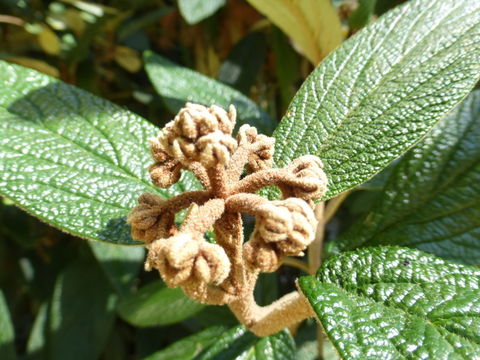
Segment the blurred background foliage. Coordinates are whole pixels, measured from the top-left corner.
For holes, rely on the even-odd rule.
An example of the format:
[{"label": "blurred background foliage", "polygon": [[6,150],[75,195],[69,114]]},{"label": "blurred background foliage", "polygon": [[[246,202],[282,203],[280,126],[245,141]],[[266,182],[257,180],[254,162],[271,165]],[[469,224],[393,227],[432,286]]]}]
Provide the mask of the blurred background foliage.
[{"label": "blurred background foliage", "polygon": [[[157,0],[53,1],[31,0],[0,0],[0,58],[43,72],[128,108],[160,127],[172,118],[172,105],[154,89],[144,68],[144,51],[152,51],[177,64],[195,71],[237,90],[261,106],[269,115],[272,130],[284,113],[292,97],[314,66],[343,41],[387,10],[402,2],[394,0],[248,0],[189,0],[167,1]],[[212,326],[231,326],[237,323],[227,309],[220,307],[205,307],[187,299],[179,291],[166,289],[156,274],[141,271],[144,252],[142,248],[120,247],[84,241],[61,232],[33,218],[4,199],[0,204],[0,342],[0,359],[190,359],[193,353],[181,354],[171,347],[169,353],[162,350],[177,340]],[[368,207],[382,186],[382,176],[378,176],[348,198],[327,228],[330,238]],[[293,267],[283,267],[278,273],[265,275],[256,290],[259,303],[266,304],[293,289],[295,279],[302,271]],[[315,328],[314,322],[307,322],[297,331],[298,358],[316,359]],[[223,328],[216,328],[210,336],[221,333]]]}]

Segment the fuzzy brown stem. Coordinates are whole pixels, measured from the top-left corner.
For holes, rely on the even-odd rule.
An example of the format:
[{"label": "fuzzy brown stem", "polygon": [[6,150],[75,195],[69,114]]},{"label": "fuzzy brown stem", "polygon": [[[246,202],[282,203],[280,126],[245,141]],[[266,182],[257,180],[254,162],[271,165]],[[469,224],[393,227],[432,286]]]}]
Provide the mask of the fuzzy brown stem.
[{"label": "fuzzy brown stem", "polygon": [[241,193],[239,194],[233,195],[227,198],[225,206],[227,212],[233,212],[244,213],[252,215],[258,215],[258,209],[260,206],[269,202],[268,200],[256,194]]},{"label": "fuzzy brown stem", "polygon": [[241,144],[232,156],[229,165],[227,169],[227,180],[229,183],[233,183],[237,182],[242,174],[245,165],[248,161],[248,158],[251,151],[250,148],[250,144]]},{"label": "fuzzy brown stem", "polygon": [[268,169],[259,171],[247,176],[235,184],[230,190],[230,194],[247,193],[253,193],[267,186],[278,186],[284,195],[290,195],[292,194],[286,194],[286,190],[291,187],[307,186],[302,179],[294,176],[285,169]]},{"label": "fuzzy brown stem", "polygon": [[216,165],[215,167],[207,169],[208,176],[212,185],[212,196],[219,198],[226,198],[228,194],[228,190],[227,188],[228,184],[227,179],[225,167],[222,165]]},{"label": "fuzzy brown stem", "polygon": [[297,291],[295,291],[284,296],[270,305],[263,307],[257,305],[255,301],[252,293],[229,304],[230,308],[240,322],[246,326],[247,328],[258,336],[268,336],[310,317],[314,316],[314,313],[304,296]]},{"label": "fuzzy brown stem", "polygon": [[174,214],[190,206],[190,204],[195,203],[200,205],[204,203],[212,197],[208,191],[198,190],[200,191],[192,191],[183,193],[169,199],[165,201],[164,206],[164,212],[174,213]]},{"label": "fuzzy brown stem", "polygon": [[189,213],[187,217],[182,225],[181,230],[182,233],[189,233],[202,234],[206,232],[220,217],[223,213],[225,209],[225,203],[223,199],[211,199],[201,206]]},{"label": "fuzzy brown stem", "polygon": [[200,182],[205,189],[205,190],[210,191],[211,189],[211,185],[210,178],[209,178],[207,170],[205,168],[201,163],[197,162],[193,162],[188,166],[188,170],[192,171],[192,172]]}]

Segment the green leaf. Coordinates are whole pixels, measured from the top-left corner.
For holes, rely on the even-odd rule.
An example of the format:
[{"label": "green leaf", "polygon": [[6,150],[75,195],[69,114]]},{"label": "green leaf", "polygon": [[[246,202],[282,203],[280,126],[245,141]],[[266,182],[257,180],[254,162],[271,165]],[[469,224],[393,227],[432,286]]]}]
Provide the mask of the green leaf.
[{"label": "green leaf", "polygon": [[345,250],[360,246],[385,245],[403,245],[430,252],[445,258],[469,264],[480,264],[480,245],[478,241],[480,230],[480,90],[476,90],[459,106],[436,126],[419,144],[409,151],[393,169],[386,184],[383,194],[373,206],[366,218],[356,224],[336,242],[337,248]]},{"label": "green leaf", "polygon": [[269,115],[251,100],[240,92],[228,86],[206,76],[194,71],[176,64],[150,51],[144,53],[146,71],[152,83],[156,90],[164,99],[171,111],[175,113],[184,106],[186,102],[195,102],[208,106],[215,104],[227,109],[231,103],[236,106],[238,117],[237,121],[238,125],[245,124],[250,124],[257,127],[264,134],[271,134],[276,125]]},{"label": "green leaf", "polygon": [[80,259],[70,264],[64,272],[58,277],[52,298],[50,310],[49,338],[50,342],[50,359],[56,360],[73,359],[71,360],[97,359],[102,352],[115,318],[115,309],[117,302],[117,298],[102,270],[92,257],[88,259]]},{"label": "green leaf", "polygon": [[183,18],[190,24],[195,24],[205,19],[213,14],[220,8],[225,5],[226,1],[227,0],[178,0],[178,4],[180,12]]},{"label": "green leaf", "polygon": [[193,335],[186,337],[172,344],[166,348],[151,355],[143,360],[191,360],[203,350],[214,344],[223,334],[228,329],[222,326],[216,326],[214,327],[210,327]]},{"label": "green leaf", "polygon": [[217,338],[217,342],[215,344],[195,358],[195,360],[212,360],[235,359],[264,360],[290,360],[295,358],[295,342],[288,331],[284,330],[268,337],[260,338],[256,337],[253,333],[249,332],[245,327],[240,325],[224,333],[222,337]]},{"label": "green leaf", "polygon": [[39,308],[36,316],[31,330],[29,336],[27,344],[27,348],[28,360],[33,360],[39,359],[39,360],[47,358],[47,337],[48,317],[48,313],[49,305],[47,302],[42,304]]},{"label": "green leaf", "polygon": [[143,287],[137,292],[123,299],[118,308],[119,315],[126,321],[135,326],[142,327],[162,325],[167,325],[179,322],[193,315],[205,306],[187,297],[180,288],[168,288],[159,280]]},{"label": "green leaf", "polygon": [[323,160],[330,185],[325,199],[330,198],[359,184],[370,178],[414,144],[441,118],[466,96],[480,76],[480,36],[480,2],[467,0],[412,0],[390,12],[352,37],[321,63],[306,81],[296,95],[274,135],[277,140],[275,158],[277,166],[284,166],[296,157],[307,154],[316,154]]},{"label": "green leaf", "polygon": [[267,44],[264,33],[256,31],[247,35],[238,42],[233,48],[226,59],[222,63],[217,75],[218,80],[240,91],[245,94],[248,94],[256,79],[261,68],[265,61],[267,48]]},{"label": "green leaf", "polygon": [[9,309],[2,291],[0,289],[0,358],[3,360],[16,360],[16,355],[15,351],[14,340],[15,336],[13,327],[10,316]]},{"label": "green leaf", "polygon": [[123,296],[131,292],[131,288],[143,264],[143,260],[145,255],[145,249],[142,247],[118,246],[113,246],[110,244],[99,242],[89,242],[90,248],[104,271],[111,284],[115,289],[119,295]]},{"label": "green leaf", "polygon": [[122,108],[83,91],[32,70],[0,61],[0,193],[31,214],[52,225],[80,237],[122,244],[140,244],[131,239],[129,226],[125,223],[125,218],[141,193],[150,192],[168,196],[198,186],[191,175],[184,174],[183,182],[174,186],[167,191],[154,187],[149,180],[147,168],[152,162],[148,149],[147,138],[156,134],[159,130],[140,117]]},{"label": "green leaf", "polygon": [[453,263],[413,249],[390,247],[376,247],[341,254],[326,261],[315,276],[299,278],[299,285],[315,312],[326,333],[343,359],[474,359],[480,357],[480,269]]}]

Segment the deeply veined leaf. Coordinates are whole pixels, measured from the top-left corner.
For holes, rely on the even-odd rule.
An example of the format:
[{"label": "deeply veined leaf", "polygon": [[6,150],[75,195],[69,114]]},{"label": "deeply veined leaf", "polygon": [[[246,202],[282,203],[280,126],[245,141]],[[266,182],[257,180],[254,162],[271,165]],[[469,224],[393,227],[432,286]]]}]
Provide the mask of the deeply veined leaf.
[{"label": "deeply veined leaf", "polygon": [[383,194],[373,206],[366,218],[358,222],[335,243],[336,247],[345,250],[361,246],[384,245],[399,245],[413,247],[430,252],[445,258],[469,264],[480,264],[480,90],[475,90],[466,100],[444,119],[416,146],[407,153],[393,169],[389,176]]},{"label": "deeply veined leaf", "polygon": [[441,118],[466,96],[480,77],[480,2],[465,0],[414,0],[394,9],[347,41],[321,63],[305,82],[294,98],[274,135],[277,140],[275,158],[277,166],[283,166],[296,157],[307,154],[316,154],[323,160],[329,181],[329,190],[325,198],[329,198],[360,184],[371,177],[417,142]]},{"label": "deeply veined leaf", "polygon": [[129,226],[125,223],[126,216],[142,192],[156,193],[166,197],[185,190],[194,188],[199,185],[189,174],[185,174],[182,181],[168,190],[162,190],[151,185],[147,169],[152,162],[148,147],[147,138],[158,134],[158,129],[140,117],[122,108],[76,88],[29,69],[0,61],[0,193],[25,210],[54,226],[78,236],[90,239],[122,244],[140,244],[131,239]]},{"label": "deeply veined leaf", "polygon": [[172,112],[176,112],[185,105],[186,102],[193,102],[202,104],[208,106],[215,104],[228,110],[230,104],[236,105],[237,113],[237,126],[246,123],[255,126],[264,134],[271,134],[276,125],[268,114],[251,100],[240,92],[226,85],[192,70],[178,65],[148,50],[145,54],[145,66],[148,75],[157,92],[161,95]]},{"label": "deeply veined leaf", "polygon": [[182,321],[193,315],[205,306],[187,297],[180,288],[168,288],[159,280],[142,287],[135,293],[124,298],[119,305],[118,310],[121,317],[126,321],[135,326],[143,327],[163,325],[167,325]]},{"label": "deeply veined leaf", "polygon": [[102,270],[93,258],[81,259],[71,263],[57,279],[51,302],[49,322],[49,342],[50,359],[57,360],[73,359],[71,360],[96,359],[101,355],[115,319],[115,309],[117,302],[117,297]]},{"label": "deeply veined leaf", "polygon": [[0,289],[0,358],[6,360],[15,360],[16,358],[15,348],[14,341],[15,336],[14,333],[13,325],[11,321],[10,314],[5,298],[2,291]]},{"label": "deeply veined leaf", "polygon": [[183,18],[190,24],[195,24],[205,19],[214,13],[220,8],[225,5],[226,0],[178,0],[178,4],[180,12]]},{"label": "deeply veined leaf", "polygon": [[315,276],[299,278],[299,286],[310,303],[328,336],[343,359],[433,359],[463,359],[468,360],[480,358],[480,269],[453,263],[413,249],[390,247],[372,247],[353,252],[343,253],[326,261]]},{"label": "deeply veined leaf", "polygon": [[248,0],[256,9],[262,13],[287,34],[295,43],[309,60],[315,65],[318,63],[342,42],[343,36],[340,21],[336,11],[332,5],[330,0]]},{"label": "deeply veined leaf", "polygon": [[264,360],[290,360],[295,358],[295,342],[288,331],[284,330],[268,337],[260,338],[256,337],[253,333],[249,332],[245,327],[240,325],[224,333],[221,337],[217,338],[217,342],[197,356],[194,360],[212,360],[235,359]]},{"label": "deeply veined leaf", "polygon": [[211,346],[220,338],[227,329],[226,327],[220,326],[213,326],[190,336],[186,337],[151,355],[143,360],[190,360],[195,358],[195,356],[205,349]]}]

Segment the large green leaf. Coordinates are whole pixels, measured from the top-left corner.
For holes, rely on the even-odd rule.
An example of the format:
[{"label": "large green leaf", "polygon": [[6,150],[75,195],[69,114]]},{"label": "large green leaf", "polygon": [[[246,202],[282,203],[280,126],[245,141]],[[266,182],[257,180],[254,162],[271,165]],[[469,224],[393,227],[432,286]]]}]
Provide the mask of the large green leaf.
[{"label": "large green leaf", "polygon": [[148,149],[147,138],[156,134],[158,130],[142,118],[122,108],[74,87],[48,77],[33,70],[0,61],[0,194],[9,198],[17,205],[50,224],[80,237],[122,244],[136,244],[131,238],[129,228],[125,222],[126,215],[136,203],[136,199],[142,192],[152,192],[167,196],[196,185],[191,176],[184,176],[183,183],[176,185],[167,191],[152,187],[146,167],[152,162]]},{"label": "large green leaf", "polygon": [[13,326],[11,321],[10,314],[7,304],[2,291],[0,289],[0,358],[4,360],[15,360],[16,356],[14,342],[14,333]]},{"label": "large green leaf", "polygon": [[458,107],[435,127],[433,131],[426,136],[423,141],[408,152],[391,172],[382,196],[373,206],[366,218],[356,224],[336,242],[337,247],[344,250],[361,246],[382,245],[401,245],[418,248],[446,258],[470,264],[480,264],[480,90],[476,90]]},{"label": "large green leaf", "polygon": [[467,0],[412,0],[390,12],[348,40],[321,63],[309,77],[296,95],[274,135],[277,139],[275,159],[278,166],[283,166],[300,155],[315,154],[323,160],[330,183],[326,198],[330,198],[367,180],[414,144],[443,116],[465,97],[480,76],[480,2]]},{"label": "large green leaf", "polygon": [[178,4],[180,12],[185,20],[190,24],[195,24],[203,20],[211,15],[217,11],[221,7],[225,5],[226,0],[178,0]]},{"label": "large green leaf", "polygon": [[95,260],[91,257],[87,259],[80,259],[70,264],[57,280],[51,302],[49,322],[50,359],[69,360],[97,359],[101,354],[115,319],[115,309],[117,302],[117,296],[110,285],[108,280]]},{"label": "large green leaf", "polygon": [[172,344],[166,348],[154,353],[143,360],[191,360],[203,350],[213,345],[223,334],[228,328],[221,326],[213,326],[215,327],[210,327],[193,335],[184,338]]},{"label": "large green leaf", "polygon": [[216,343],[196,357],[195,360],[212,360],[235,359],[264,360],[290,360],[295,358],[295,342],[288,331],[284,330],[268,337],[260,338],[257,337],[243,326],[238,326],[226,332],[222,336],[218,338]]},{"label": "large green leaf", "polygon": [[168,288],[159,280],[142,287],[138,292],[124,298],[120,304],[118,310],[122,318],[133,325],[141,327],[163,325],[167,325],[179,322],[193,315],[205,306],[187,297],[180,288]]},{"label": "large green leaf", "polygon": [[238,121],[238,125],[247,123],[257,127],[264,134],[271,134],[276,125],[269,115],[251,100],[240,92],[228,86],[206,76],[194,71],[176,64],[150,51],[146,51],[144,56],[146,70],[149,77],[156,90],[164,99],[166,104],[172,112],[176,112],[185,105],[188,101],[202,104],[208,106],[215,104],[226,109],[232,104],[236,105]]},{"label": "large green leaf", "polygon": [[326,333],[344,359],[464,359],[468,360],[480,358],[480,269],[453,263],[413,249],[390,247],[376,247],[341,254],[326,261],[317,273],[316,278],[311,276],[298,279],[300,287],[312,306]]}]

